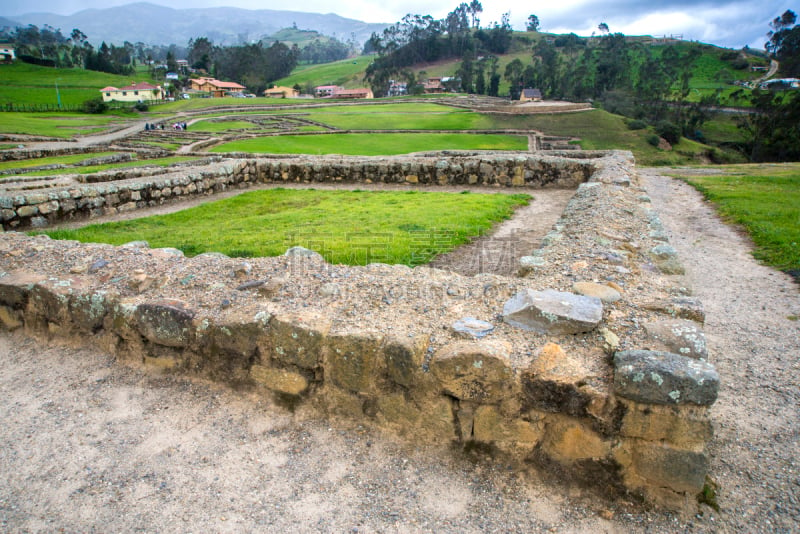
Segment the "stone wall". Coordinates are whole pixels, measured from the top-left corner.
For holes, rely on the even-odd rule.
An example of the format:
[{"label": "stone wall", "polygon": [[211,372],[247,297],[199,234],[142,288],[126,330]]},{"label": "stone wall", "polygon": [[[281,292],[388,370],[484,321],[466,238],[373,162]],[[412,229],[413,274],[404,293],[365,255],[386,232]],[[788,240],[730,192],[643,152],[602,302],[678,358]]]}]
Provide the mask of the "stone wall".
[{"label": "stone wall", "polygon": [[[327,415],[370,422],[413,440],[482,444],[508,459],[535,463],[615,492],[639,494],[675,506],[702,490],[708,465],[705,447],[713,432],[707,411],[716,398],[720,380],[707,355],[702,330],[703,308],[673,276],[683,270],[645,196],[637,186],[630,157],[617,152],[591,161],[595,172],[579,188],[541,248],[521,259],[519,277],[482,274],[470,278],[432,268],[372,264],[361,268],[328,264],[314,252],[294,248],[279,258],[235,259],[212,253],[187,258],[175,249],[151,249],[141,242],[119,247],[58,241],[9,232],[0,241],[0,322],[8,329],[23,328],[32,335],[88,340],[126,361],[169,372],[201,376],[260,391],[295,409],[302,407]],[[315,180],[314,163],[247,161],[233,165],[230,174],[251,181],[267,178]],[[511,158],[485,181],[511,186],[518,160]],[[443,176],[435,164],[416,183],[435,183]],[[370,162],[369,171],[377,179],[383,172]],[[458,180],[470,180],[463,164]]]},{"label": "stone wall", "polygon": [[255,183],[377,183],[419,185],[469,185],[525,188],[548,187],[573,188],[587,180],[594,170],[594,161],[602,155],[594,152],[594,159],[585,154],[580,158],[556,156],[484,155],[473,153],[445,153],[436,155],[388,158],[382,157],[278,157],[249,159],[243,154],[241,158],[184,171],[173,172],[143,179],[136,170],[105,173],[114,179],[113,183],[76,184],[72,187],[59,185],[46,190],[4,195],[0,191],[0,220],[5,230],[48,226],[63,220],[98,217],[106,214],[129,211],[193,196],[215,193],[234,187],[247,187]]}]

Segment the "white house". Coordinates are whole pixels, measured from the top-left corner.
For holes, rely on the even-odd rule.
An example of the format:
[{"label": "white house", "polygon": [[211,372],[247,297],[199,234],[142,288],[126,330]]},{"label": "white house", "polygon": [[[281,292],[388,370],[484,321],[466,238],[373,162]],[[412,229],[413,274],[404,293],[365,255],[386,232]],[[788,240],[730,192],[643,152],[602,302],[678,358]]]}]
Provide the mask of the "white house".
[{"label": "white house", "polygon": [[164,99],[164,92],[163,88],[159,86],[155,86],[145,82],[140,82],[125,87],[117,88],[109,86],[101,89],[102,97],[105,102],[115,101],[124,102],[144,102]]},{"label": "white house", "polygon": [[14,44],[8,43],[0,43],[0,62],[10,62],[16,59],[15,53]]}]

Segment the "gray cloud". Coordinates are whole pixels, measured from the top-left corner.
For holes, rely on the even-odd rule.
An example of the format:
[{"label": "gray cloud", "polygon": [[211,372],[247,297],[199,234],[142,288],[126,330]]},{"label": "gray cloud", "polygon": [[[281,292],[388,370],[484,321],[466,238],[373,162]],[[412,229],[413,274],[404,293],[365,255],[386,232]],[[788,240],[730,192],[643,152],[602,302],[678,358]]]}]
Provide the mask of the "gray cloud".
[{"label": "gray cloud", "polygon": [[[535,14],[539,17],[544,31],[559,32],[573,32],[579,35],[590,35],[601,21],[607,23],[612,32],[621,32],[627,35],[649,35],[682,34],[684,38],[735,48],[744,46],[763,47],[770,21],[792,7],[788,0],[708,0],[699,2],[690,0],[645,1],[641,0],[615,0],[599,2],[588,0],[562,0],[538,6],[524,0],[504,0],[494,3],[482,2],[484,10],[480,17],[484,25],[500,20],[501,14],[511,12],[511,21],[515,29],[523,29],[528,15]],[[395,23],[408,13],[428,14],[441,19],[463,0],[427,2],[423,0],[384,0],[378,3],[367,0],[345,0],[332,4],[325,0],[305,0],[302,5],[290,6],[291,10],[322,13],[334,12],[342,16],[370,22]],[[11,16],[34,12],[49,12],[69,14],[88,8],[101,8],[130,3],[129,0],[6,0],[0,10],[0,15]],[[272,0],[173,0],[167,4],[173,8],[210,7],[222,5],[252,9],[286,9],[288,4]],[[153,3],[168,3],[163,0],[154,0]]]}]

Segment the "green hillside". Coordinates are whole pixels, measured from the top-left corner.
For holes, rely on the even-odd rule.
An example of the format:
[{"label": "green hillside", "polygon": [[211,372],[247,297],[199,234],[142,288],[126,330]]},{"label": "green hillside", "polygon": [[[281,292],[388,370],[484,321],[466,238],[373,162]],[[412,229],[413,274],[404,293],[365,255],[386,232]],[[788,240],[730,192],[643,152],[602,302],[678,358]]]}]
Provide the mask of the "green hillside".
[{"label": "green hillside", "polygon": [[0,105],[11,103],[18,105],[57,105],[59,95],[63,106],[78,106],[88,99],[100,97],[99,90],[107,86],[124,86],[136,82],[158,83],[150,79],[146,71],[142,72],[134,79],[129,76],[121,76],[95,71],[73,68],[52,68],[33,65],[18,61],[11,64],[0,64]]},{"label": "green hillside", "polygon": [[[684,41],[678,41],[668,45],[683,56],[693,49],[697,57],[692,64],[689,101],[699,101],[702,96],[720,92],[722,97],[728,98],[727,105],[747,105],[745,98],[731,99],[730,94],[741,89],[732,82],[739,80],[751,80],[760,77],[762,73],[752,72],[751,66],[767,66],[770,62],[764,57],[756,54],[722,48],[707,44]],[[369,55],[327,64],[298,66],[291,75],[275,82],[276,85],[299,85],[304,88],[321,85],[338,85],[349,88],[368,85],[364,78],[367,67],[377,56]],[[499,91],[500,96],[509,96],[509,82],[503,75],[508,64],[518,58],[524,66],[533,65],[533,48],[542,40],[555,44],[559,62],[563,65],[573,63],[586,47],[596,46],[597,39],[574,37],[581,43],[581,47],[559,46],[560,41],[571,37],[532,32],[514,32],[512,42],[507,53],[498,55],[497,72],[502,76]],[[461,57],[430,63],[418,63],[407,69],[419,78],[456,76],[462,61]],[[667,47],[647,36],[628,36],[624,41],[638,45],[630,51],[633,63],[643,65],[649,56],[659,60]]]},{"label": "green hillside", "polygon": [[360,56],[330,63],[313,65],[302,65],[295,68],[291,75],[273,82],[277,86],[293,86],[298,83],[305,91],[308,86],[312,87],[322,85],[337,85],[348,88],[364,87],[364,72],[373,59],[373,56]]},{"label": "green hillside", "polygon": [[301,48],[311,43],[316,40],[323,42],[331,41],[331,38],[313,30],[303,30],[295,28],[284,28],[273,34],[264,37],[264,42],[271,42],[278,41],[291,46],[295,44]]}]

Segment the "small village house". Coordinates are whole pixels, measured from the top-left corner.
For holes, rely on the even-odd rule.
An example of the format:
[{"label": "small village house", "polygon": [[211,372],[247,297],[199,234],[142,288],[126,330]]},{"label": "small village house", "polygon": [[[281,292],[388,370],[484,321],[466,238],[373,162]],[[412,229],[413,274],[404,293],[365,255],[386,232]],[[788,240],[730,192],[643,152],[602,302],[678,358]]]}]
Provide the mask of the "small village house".
[{"label": "small village house", "polygon": [[389,87],[387,91],[387,96],[391,97],[407,95],[408,93],[408,84],[404,82],[399,82],[395,80],[389,80]]},{"label": "small village house", "polygon": [[520,94],[519,102],[538,102],[542,100],[542,94],[540,90],[536,88],[524,88]]},{"label": "small village house", "polygon": [[281,86],[277,86],[272,88],[267,89],[263,92],[265,97],[274,98],[298,98],[300,95],[300,91],[291,87]]},{"label": "small village house", "polygon": [[354,89],[341,89],[333,93],[333,98],[342,99],[370,99],[374,98],[372,90],[368,88],[358,88]]},{"label": "small village house", "polygon": [[225,82],[217,80],[213,78],[201,77],[202,78],[191,79],[190,81],[192,90],[209,93],[212,97],[217,98],[223,97],[230,93],[242,92],[247,89],[243,86],[234,82]]},{"label": "small village house", "polygon": [[103,101],[108,102],[114,101],[121,102],[145,102],[150,101],[163,100],[165,96],[165,92],[161,86],[157,86],[144,82],[139,82],[124,87],[118,88],[110,86],[100,90],[102,95]]},{"label": "small village house", "polygon": [[0,43],[0,62],[11,62],[16,59],[14,45],[13,43]]},{"label": "small village house", "polygon": [[438,77],[434,78],[429,78],[424,82],[423,86],[425,94],[438,94],[446,92],[444,86],[442,82],[442,78]]},{"label": "small village house", "polygon": [[315,96],[318,98],[328,98],[333,97],[334,93],[338,90],[344,89],[342,87],[334,85],[326,85],[320,86],[315,87]]}]

